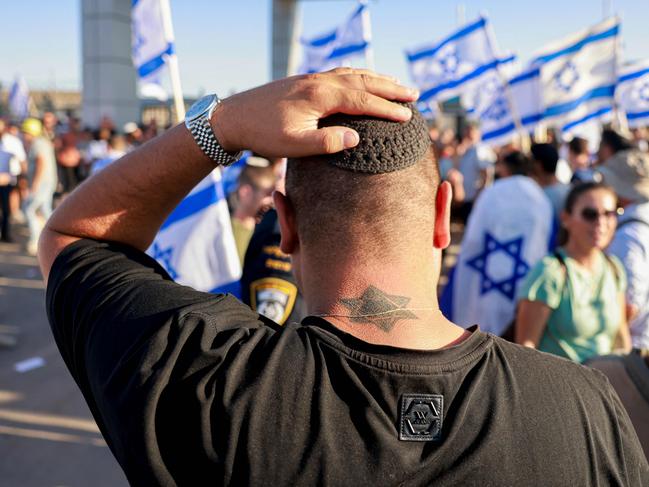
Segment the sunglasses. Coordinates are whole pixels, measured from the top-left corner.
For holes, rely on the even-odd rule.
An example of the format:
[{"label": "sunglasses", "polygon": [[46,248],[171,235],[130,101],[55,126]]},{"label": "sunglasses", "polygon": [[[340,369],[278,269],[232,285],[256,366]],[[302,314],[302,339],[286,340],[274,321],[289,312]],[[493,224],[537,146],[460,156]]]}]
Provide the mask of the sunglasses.
[{"label": "sunglasses", "polygon": [[622,209],[612,210],[608,210],[601,212],[593,208],[586,207],[582,210],[580,214],[581,218],[586,221],[590,223],[596,222],[601,215],[607,218],[614,218],[622,214],[623,210]]}]

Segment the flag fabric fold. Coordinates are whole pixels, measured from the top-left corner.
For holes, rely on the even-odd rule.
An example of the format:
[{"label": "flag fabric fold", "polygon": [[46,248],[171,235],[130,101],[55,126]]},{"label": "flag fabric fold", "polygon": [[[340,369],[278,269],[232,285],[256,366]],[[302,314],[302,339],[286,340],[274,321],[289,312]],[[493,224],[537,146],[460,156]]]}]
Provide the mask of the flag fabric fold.
[{"label": "flag fabric fold", "polygon": [[140,83],[141,89],[144,95],[149,95],[162,100],[168,97],[162,86],[161,78],[170,56],[175,56],[175,46],[173,37],[168,33],[169,29],[165,29],[162,0],[132,0],[131,26],[132,30],[132,57]]},{"label": "flag fabric fold", "polygon": [[352,59],[367,55],[371,41],[371,35],[369,17],[369,10],[366,4],[362,1],[349,18],[341,25],[333,30],[310,39],[302,39],[303,62],[299,73],[312,73],[324,71],[345,65]]},{"label": "flag fabric fold", "polygon": [[29,114],[29,106],[30,94],[29,89],[25,80],[22,76],[17,76],[14,81],[10,89],[8,97],[8,106],[10,114],[14,119],[19,121],[25,119]]},{"label": "flag fabric fold", "polygon": [[649,125],[649,58],[624,67],[621,70],[616,89],[616,99],[620,108],[626,115],[627,121],[630,128],[640,127]]},{"label": "flag fabric fold", "polygon": [[[505,81],[494,71],[487,76],[470,91],[462,96],[462,103],[467,110],[467,116],[480,122],[483,142],[495,146],[505,144],[516,134],[517,130],[515,118],[519,119],[522,128],[529,133],[533,132],[536,126],[543,118],[543,109],[540,88],[540,69],[532,68]],[[509,98],[504,90],[509,88]],[[513,102],[514,108],[510,107]]]},{"label": "flag fabric fold", "polygon": [[183,200],[167,218],[147,252],[161,264],[175,281],[201,291],[212,292],[231,292],[236,295],[238,282],[241,275],[241,268],[232,231],[228,209],[223,190],[220,171],[216,168],[212,173],[202,180]]},{"label": "flag fabric fold", "polygon": [[525,176],[513,176],[498,180],[481,192],[476,201],[466,227],[450,290],[451,296],[444,297],[451,305],[451,309],[445,309],[448,318],[465,327],[480,323],[480,327],[485,331],[500,335],[513,319],[516,302],[516,293],[521,282],[535,263],[547,253],[551,234],[552,210],[550,202],[536,182]]},{"label": "flag fabric fold", "polygon": [[613,17],[582,31],[550,44],[541,50],[534,58],[531,65],[540,68],[540,75],[545,118],[551,123],[559,125],[563,132],[573,132],[578,126],[610,115],[613,106],[615,87],[617,80],[617,70],[620,23],[619,18]]},{"label": "flag fabric fold", "polygon": [[498,66],[499,61],[493,48],[495,41],[491,32],[488,28],[488,21],[484,16],[460,28],[442,40],[405,51],[411,76],[421,93],[419,102],[442,101],[461,95],[471,83],[476,83],[480,78],[494,70]]}]

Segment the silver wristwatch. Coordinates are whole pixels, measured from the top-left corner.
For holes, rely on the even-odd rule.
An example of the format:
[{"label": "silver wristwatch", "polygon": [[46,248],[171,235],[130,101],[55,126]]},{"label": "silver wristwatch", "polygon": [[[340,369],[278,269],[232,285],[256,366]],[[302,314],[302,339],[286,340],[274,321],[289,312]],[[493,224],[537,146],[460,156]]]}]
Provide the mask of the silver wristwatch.
[{"label": "silver wristwatch", "polygon": [[192,105],[186,113],[185,124],[199,146],[207,156],[211,158],[217,165],[227,166],[237,161],[241,157],[241,152],[234,154],[227,153],[218,141],[214,133],[210,122],[213,112],[221,101],[214,93],[201,98]]}]

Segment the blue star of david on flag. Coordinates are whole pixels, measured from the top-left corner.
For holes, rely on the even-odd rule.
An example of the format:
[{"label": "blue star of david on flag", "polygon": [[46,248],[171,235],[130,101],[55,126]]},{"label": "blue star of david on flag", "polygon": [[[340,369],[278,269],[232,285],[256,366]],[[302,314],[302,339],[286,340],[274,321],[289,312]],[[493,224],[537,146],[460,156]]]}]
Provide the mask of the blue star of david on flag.
[{"label": "blue star of david on flag", "polygon": [[[479,273],[481,277],[481,289],[480,294],[483,295],[491,291],[499,292],[511,301],[515,298],[516,287],[517,281],[527,275],[530,267],[522,258],[522,252],[524,240],[523,236],[506,241],[500,242],[488,232],[485,232],[483,249],[481,253],[467,261],[466,265]],[[511,258],[513,264],[511,275],[503,279],[496,279],[489,275],[488,268],[488,264],[489,258],[498,252],[502,252]]]},{"label": "blue star of david on flag", "polygon": [[440,65],[445,76],[450,78],[454,77],[459,66],[459,59],[455,47],[451,46],[442,56],[438,61]]},{"label": "blue star of david on flag", "polygon": [[493,102],[481,115],[481,118],[492,119],[490,120],[498,121],[505,117],[509,115],[509,107],[507,101],[503,95],[502,90],[501,91]]},{"label": "blue star of david on flag", "polygon": [[649,102],[649,82],[647,82],[642,86],[640,87],[639,92],[639,97],[642,101]]},{"label": "blue star of david on flag", "polygon": [[165,269],[169,275],[173,280],[177,280],[179,276],[172,264],[173,247],[169,247],[163,250],[157,243],[154,243],[152,247],[152,257],[160,263]]},{"label": "blue star of david on flag", "polygon": [[146,41],[146,40],[143,35],[137,32],[134,32],[133,36],[132,47],[132,55],[134,58],[139,57],[141,48],[143,47]]},{"label": "blue star of david on flag", "polygon": [[554,78],[557,85],[562,91],[568,92],[572,89],[574,85],[579,79],[579,74],[577,68],[573,62],[569,61],[555,74]]}]

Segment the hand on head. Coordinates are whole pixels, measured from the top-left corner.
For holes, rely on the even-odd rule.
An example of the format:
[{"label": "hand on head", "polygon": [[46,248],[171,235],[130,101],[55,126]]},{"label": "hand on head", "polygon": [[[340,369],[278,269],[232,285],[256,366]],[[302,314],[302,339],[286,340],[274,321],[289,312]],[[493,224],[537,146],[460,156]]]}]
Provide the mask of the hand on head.
[{"label": "hand on head", "polygon": [[417,91],[400,85],[394,78],[377,74],[370,71],[348,68],[339,68],[325,73],[290,77],[229,97],[220,104],[213,119],[213,127],[218,140],[225,149],[232,152],[245,148],[268,156],[297,157],[336,152],[355,146],[358,142],[358,134],[353,130],[343,127],[318,128],[318,120],[334,113],[344,113],[354,115],[368,115],[396,121],[408,121],[411,117],[411,110],[390,101],[410,102],[417,99]]}]

